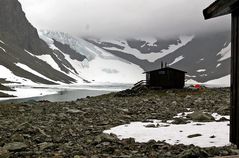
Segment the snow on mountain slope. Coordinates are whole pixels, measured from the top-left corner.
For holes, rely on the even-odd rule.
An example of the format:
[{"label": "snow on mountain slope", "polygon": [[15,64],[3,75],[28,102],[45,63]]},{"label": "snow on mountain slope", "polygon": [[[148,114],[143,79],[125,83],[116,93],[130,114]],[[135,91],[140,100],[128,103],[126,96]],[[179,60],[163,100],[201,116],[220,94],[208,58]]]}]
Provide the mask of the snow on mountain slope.
[{"label": "snow on mountain slope", "polygon": [[0,42],[0,43],[5,44],[1,39]]},{"label": "snow on mountain slope", "polygon": [[[6,83],[3,85],[9,86],[15,90],[16,91],[10,91],[0,90],[0,92],[10,95],[16,96],[16,98],[8,97],[10,98],[0,98],[0,101],[10,99],[16,99],[34,97],[46,95],[49,95],[57,93],[60,90],[56,89],[51,89],[47,87],[48,88],[43,88],[41,87],[45,85],[41,85],[38,83],[32,82],[32,81],[26,78],[21,77],[14,75],[14,73],[12,71],[5,67],[1,65],[0,66],[0,78],[11,82],[13,83]],[[34,87],[38,87],[39,88],[34,88]]]},{"label": "snow on mountain slope", "polygon": [[[66,67],[64,67],[70,71],[67,73],[61,70],[61,68],[59,66],[51,56],[52,55],[35,55],[30,52],[26,50],[25,50],[27,53],[41,60],[46,62],[48,64],[53,68],[56,70],[57,70],[67,75],[76,80],[76,83],[74,84],[82,84],[89,81],[87,81],[87,80],[83,78],[78,74],[77,74],[72,70]],[[59,52],[60,50],[52,44],[51,47],[58,50]],[[59,84],[64,85],[64,83],[60,82],[56,82]],[[42,76],[40,75],[42,74],[38,75],[38,76]],[[61,60],[60,58],[59,60]],[[48,80],[50,80],[49,78]]]},{"label": "snow on mountain slope", "polygon": [[[85,39],[89,42],[111,53],[132,63],[139,65],[143,70],[148,71],[160,68],[161,63],[162,61],[168,63],[169,66],[174,68],[183,70],[187,72],[186,79],[192,79],[198,82],[203,83],[212,80],[220,78],[230,74],[230,31],[224,31],[220,32],[199,34],[176,37],[166,38],[162,39],[162,38],[151,39],[145,38],[141,38],[121,40],[97,39]],[[197,71],[201,69],[205,69],[207,71]]]},{"label": "snow on mountain slope", "polygon": [[35,57],[36,57],[44,61],[50,65],[50,66],[59,71],[61,71],[60,67],[58,65],[55,61],[49,54],[43,55],[35,55],[26,50],[24,51],[28,53],[32,56]]},{"label": "snow on mountain slope", "polygon": [[[146,77],[142,74],[144,70],[138,66],[116,56],[88,42],[80,38],[75,37],[68,35],[64,33],[44,31],[39,31],[40,37],[54,50],[58,50],[63,55],[65,60],[66,60],[73,66],[77,73],[72,73],[72,74],[81,76],[89,81],[94,82],[102,82],[123,83],[133,83],[140,80],[144,79]],[[73,50],[77,53],[86,57],[83,61],[79,61],[76,57],[75,59],[72,54],[69,54],[65,51],[63,46],[60,50],[60,45],[69,46]],[[56,46],[56,41],[59,42]]]},{"label": "snow on mountain slope", "polygon": [[35,83],[28,79],[17,76],[12,73],[12,71],[11,71],[7,68],[1,65],[0,66],[0,73],[1,71],[0,76],[0,78],[5,79],[8,81],[10,81],[16,83],[21,83],[26,85],[30,84],[34,85]]},{"label": "snow on mountain slope", "polygon": [[[181,39],[176,43],[178,44],[172,44],[168,46],[168,48],[161,50],[158,52],[153,52],[146,54],[142,54],[139,50],[134,48],[132,49],[127,43],[127,41],[123,40],[111,41],[112,44],[114,44],[120,46],[120,48],[118,47],[109,47],[105,48],[108,50],[115,51],[120,51],[124,53],[133,55],[134,56],[139,59],[144,60],[146,60],[150,62],[154,62],[159,59],[163,57],[172,53],[181,47],[184,46],[193,39],[193,36],[182,36],[178,39]],[[146,45],[149,46],[154,46],[157,40],[153,42],[146,42]],[[107,41],[107,40],[103,42],[110,42],[110,41]],[[102,42],[97,41],[100,43]],[[142,45],[141,47],[143,47]]]},{"label": "snow on mountain slope", "polygon": [[0,47],[1,50],[2,48],[3,52],[7,53],[6,52],[6,50],[4,48]]},{"label": "snow on mountain slope", "polygon": [[225,87],[229,87],[230,85],[230,79],[231,75],[228,75],[217,79],[211,80],[207,82],[203,83],[206,85],[213,85],[217,86],[220,85]]},{"label": "snow on mountain slope", "polygon": [[56,82],[46,77],[38,72],[34,70],[28,66],[24,64],[20,63],[16,63],[15,65],[25,70],[26,71],[27,71],[35,75],[47,80],[52,82]]},{"label": "snow on mountain slope", "polygon": [[220,56],[222,57],[218,60],[220,62],[227,59],[231,57],[231,43],[227,45],[228,46],[224,48],[216,55]]},{"label": "snow on mountain slope", "polygon": [[184,59],[184,57],[182,56],[180,56],[176,58],[175,59],[171,64],[170,62],[169,66],[173,65],[178,62]]},{"label": "snow on mountain slope", "polygon": [[142,47],[147,46],[156,46],[157,40],[156,38],[137,38],[138,41],[146,41],[144,45],[140,46]]}]

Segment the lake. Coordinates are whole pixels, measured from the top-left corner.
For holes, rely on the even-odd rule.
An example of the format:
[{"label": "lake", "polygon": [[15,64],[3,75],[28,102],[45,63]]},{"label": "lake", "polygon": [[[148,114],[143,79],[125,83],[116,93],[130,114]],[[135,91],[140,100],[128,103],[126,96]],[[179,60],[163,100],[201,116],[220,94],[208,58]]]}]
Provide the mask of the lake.
[{"label": "lake", "polygon": [[[98,86],[83,87],[79,87],[79,89],[63,88],[57,90],[55,91],[59,91],[55,94],[46,95],[42,96],[32,97],[21,99],[12,99],[1,101],[0,102],[1,103],[14,103],[27,102],[33,100],[37,101],[46,100],[53,102],[73,101],[74,101],[78,99],[85,98],[88,96],[92,97],[110,93],[112,92],[116,92],[125,89],[130,88],[131,85],[114,85],[116,86],[110,85],[111,86],[107,85],[96,85]],[[32,88],[32,90],[36,90],[39,88]]]}]

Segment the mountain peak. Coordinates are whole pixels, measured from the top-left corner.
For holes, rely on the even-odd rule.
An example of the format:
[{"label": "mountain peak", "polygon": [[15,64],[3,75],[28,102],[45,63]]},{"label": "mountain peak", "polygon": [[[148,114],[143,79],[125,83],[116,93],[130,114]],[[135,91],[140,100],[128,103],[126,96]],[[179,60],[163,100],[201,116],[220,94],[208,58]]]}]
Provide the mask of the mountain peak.
[{"label": "mountain peak", "polygon": [[34,52],[37,54],[41,54],[44,53],[38,50],[42,50],[47,52],[47,45],[41,40],[39,38],[37,31],[31,24],[27,19],[24,12],[23,13],[22,7],[19,1],[17,0],[0,0],[0,30],[1,30],[0,34],[0,38],[3,40],[13,43],[21,48]]}]

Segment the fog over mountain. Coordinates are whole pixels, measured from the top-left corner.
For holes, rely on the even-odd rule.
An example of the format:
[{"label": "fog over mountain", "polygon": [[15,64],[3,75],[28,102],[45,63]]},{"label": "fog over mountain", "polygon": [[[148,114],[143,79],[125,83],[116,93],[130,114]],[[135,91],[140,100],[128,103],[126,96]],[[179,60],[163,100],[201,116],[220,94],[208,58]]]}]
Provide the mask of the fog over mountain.
[{"label": "fog over mountain", "polygon": [[176,36],[186,34],[205,33],[217,31],[228,30],[230,29],[230,17],[228,16],[211,20],[205,21],[202,14],[202,10],[208,6],[214,0],[176,0],[115,0],[48,0],[20,0],[21,3],[28,19],[33,25],[39,29],[44,29],[65,32],[75,35],[82,36],[113,38],[151,37],[158,37],[163,38],[166,36]]}]

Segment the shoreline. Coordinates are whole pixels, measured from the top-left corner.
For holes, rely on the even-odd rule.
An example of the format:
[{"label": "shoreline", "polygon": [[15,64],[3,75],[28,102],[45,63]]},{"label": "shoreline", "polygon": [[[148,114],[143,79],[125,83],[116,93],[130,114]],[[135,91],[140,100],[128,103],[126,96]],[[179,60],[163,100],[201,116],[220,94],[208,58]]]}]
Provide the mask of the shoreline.
[{"label": "shoreline", "polygon": [[[8,85],[15,91],[12,91],[0,90],[0,94],[1,92],[3,97],[0,96],[0,102],[2,102],[14,100],[28,100],[35,99],[44,98],[48,96],[60,94],[61,92],[72,91],[81,91],[79,90],[86,91],[104,91],[115,92],[126,89],[131,87],[131,84],[107,84],[103,85],[97,84],[90,85],[87,84],[83,85],[59,85],[55,86],[45,85]],[[81,98],[83,97],[78,96]],[[75,98],[78,99],[80,98]]]}]

